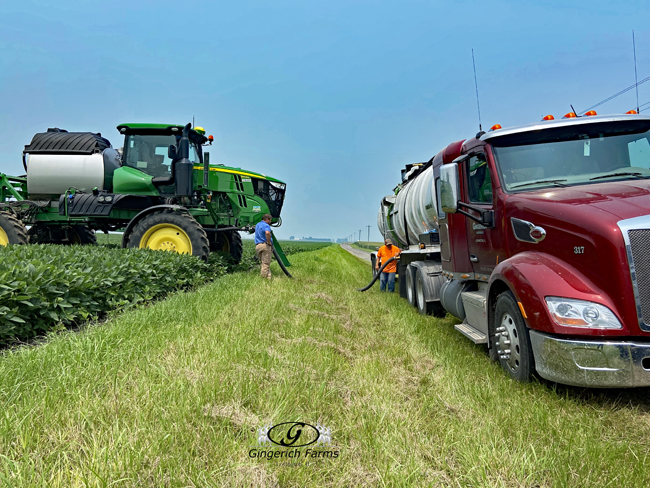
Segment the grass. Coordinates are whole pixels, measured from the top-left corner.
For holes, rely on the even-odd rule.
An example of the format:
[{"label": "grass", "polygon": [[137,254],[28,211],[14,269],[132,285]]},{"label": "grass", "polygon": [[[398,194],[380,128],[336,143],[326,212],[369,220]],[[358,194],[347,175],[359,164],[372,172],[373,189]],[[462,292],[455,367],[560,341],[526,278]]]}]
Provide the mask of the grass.
[{"label": "grass", "polygon": [[[337,246],[291,256],[293,280],[283,278],[276,263],[271,266],[276,279],[268,283],[252,272],[229,275],[192,293],[178,293],[147,308],[133,310],[82,332],[53,335],[45,345],[7,351],[0,361],[0,482],[4,486],[126,486],[504,486],[648,486],[650,473],[646,467],[650,443],[648,390],[604,391],[559,387],[543,382],[522,385],[509,381],[481,347],[475,346],[452,329],[454,321],[420,316],[396,295],[355,291],[370,279],[369,267]],[[329,426],[341,455],[336,459],[318,459],[286,467],[276,460],[251,459],[248,454],[257,426],[297,420]]]},{"label": "grass", "polygon": [[383,242],[370,242],[370,243],[363,241],[358,241],[350,244],[351,247],[365,251],[373,252],[383,245]]}]

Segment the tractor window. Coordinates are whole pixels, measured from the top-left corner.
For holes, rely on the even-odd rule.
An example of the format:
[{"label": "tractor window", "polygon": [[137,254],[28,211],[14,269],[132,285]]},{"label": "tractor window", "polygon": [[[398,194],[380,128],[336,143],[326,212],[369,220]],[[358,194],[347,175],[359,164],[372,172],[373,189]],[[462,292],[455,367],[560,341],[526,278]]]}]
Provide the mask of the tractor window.
[{"label": "tractor window", "polygon": [[487,163],[482,155],[474,156],[468,159],[468,171],[469,201],[475,203],[492,203],[492,187],[490,174]]},{"label": "tractor window", "polygon": [[169,145],[176,145],[176,136],[172,135],[158,135],[136,134],[134,135],[128,135],[125,143],[123,159],[125,165],[135,168],[145,173],[155,177],[165,177],[170,175],[171,160],[167,157]]}]

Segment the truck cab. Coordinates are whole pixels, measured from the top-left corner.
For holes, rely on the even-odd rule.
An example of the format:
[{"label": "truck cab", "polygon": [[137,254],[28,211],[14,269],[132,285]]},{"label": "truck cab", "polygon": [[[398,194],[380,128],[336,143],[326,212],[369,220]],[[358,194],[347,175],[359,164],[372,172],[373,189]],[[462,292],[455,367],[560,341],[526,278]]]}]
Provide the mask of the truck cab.
[{"label": "truck cab", "polygon": [[498,127],[457,144],[452,162],[433,161],[439,221],[442,274],[447,280],[439,293],[443,307],[464,321],[456,328],[477,343],[486,343],[492,355],[513,378],[526,381],[536,372],[543,378],[567,384],[602,387],[650,386],[650,118],[635,114],[615,116],[577,116],[568,113],[565,118],[505,129]]}]

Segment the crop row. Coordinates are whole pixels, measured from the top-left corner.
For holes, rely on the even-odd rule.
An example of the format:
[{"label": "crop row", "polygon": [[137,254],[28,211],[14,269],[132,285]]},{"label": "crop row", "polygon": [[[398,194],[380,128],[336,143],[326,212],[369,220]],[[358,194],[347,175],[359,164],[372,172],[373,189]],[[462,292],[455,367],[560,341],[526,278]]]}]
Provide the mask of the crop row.
[{"label": "crop row", "polygon": [[31,338],[44,333],[57,324],[67,325],[93,318],[112,310],[130,307],[159,298],[169,293],[202,284],[224,274],[227,268],[225,261],[220,255],[211,256],[209,264],[191,256],[137,249],[113,249],[103,246],[75,246],[32,245],[0,247],[0,343],[8,343]]}]

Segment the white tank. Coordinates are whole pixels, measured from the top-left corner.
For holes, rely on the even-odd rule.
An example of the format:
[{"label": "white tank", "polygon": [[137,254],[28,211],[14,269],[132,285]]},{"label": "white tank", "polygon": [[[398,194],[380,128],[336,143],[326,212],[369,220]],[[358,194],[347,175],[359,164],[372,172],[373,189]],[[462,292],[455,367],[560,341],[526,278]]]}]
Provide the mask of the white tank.
[{"label": "white tank", "polygon": [[[378,217],[378,227],[384,238],[388,237],[400,240],[396,244],[406,247],[417,243],[419,235],[438,229],[437,205],[433,185],[433,166],[430,165],[416,176],[403,184],[396,196],[385,197],[382,202]],[[411,173],[407,173],[404,177],[408,178]],[[417,166],[415,171],[420,170]]]},{"label": "white tank", "polygon": [[27,165],[27,186],[29,195],[62,194],[72,187],[88,192],[96,187],[100,190],[104,189],[105,172],[104,167],[104,158],[102,154],[82,155],[35,154],[28,154],[26,159]]},{"label": "white tank", "polygon": [[72,187],[87,192],[93,189],[112,191],[113,172],[121,165],[120,156],[112,147],[109,141],[97,134],[86,132],[69,132],[59,129],[49,129],[44,133],[36,134],[29,145],[25,146],[24,155],[24,162],[27,173],[27,190],[30,195],[61,195]]}]

